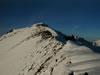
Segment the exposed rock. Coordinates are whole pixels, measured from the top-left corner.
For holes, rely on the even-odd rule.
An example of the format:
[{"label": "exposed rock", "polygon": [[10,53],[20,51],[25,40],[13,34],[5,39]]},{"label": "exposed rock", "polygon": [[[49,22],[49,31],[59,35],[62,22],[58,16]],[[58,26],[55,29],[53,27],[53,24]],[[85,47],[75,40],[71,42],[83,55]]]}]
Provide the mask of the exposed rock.
[{"label": "exposed rock", "polygon": [[47,31],[44,31],[40,34],[42,34],[42,38],[44,39],[48,39],[48,38],[52,37],[52,33],[50,31],[46,30]]}]

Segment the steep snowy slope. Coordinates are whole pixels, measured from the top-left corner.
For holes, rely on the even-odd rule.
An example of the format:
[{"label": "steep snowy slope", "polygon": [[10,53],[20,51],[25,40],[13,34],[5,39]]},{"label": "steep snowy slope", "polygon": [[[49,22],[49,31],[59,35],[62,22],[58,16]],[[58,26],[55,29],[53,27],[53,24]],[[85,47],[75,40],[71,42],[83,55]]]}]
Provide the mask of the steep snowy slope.
[{"label": "steep snowy slope", "polygon": [[29,27],[18,29],[11,30],[10,32],[0,37],[0,75],[69,75],[70,71],[72,74],[72,72],[76,75],[85,75],[83,74],[88,71],[89,75],[99,75],[100,73],[100,54],[93,51],[93,49],[83,44],[82,42],[78,41],[74,42],[65,40],[63,34],[59,33],[52,29],[47,26],[46,24],[38,23],[39,24],[35,24]]}]

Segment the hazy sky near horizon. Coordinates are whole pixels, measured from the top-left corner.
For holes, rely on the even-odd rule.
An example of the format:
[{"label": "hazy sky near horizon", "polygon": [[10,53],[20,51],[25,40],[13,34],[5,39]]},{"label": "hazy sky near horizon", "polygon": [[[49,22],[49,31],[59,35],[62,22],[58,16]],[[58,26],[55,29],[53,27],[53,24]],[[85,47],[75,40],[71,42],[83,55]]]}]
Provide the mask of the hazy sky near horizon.
[{"label": "hazy sky near horizon", "polygon": [[74,34],[79,36],[84,37],[89,40],[93,40],[100,39],[100,0],[0,0],[0,35],[8,31],[13,28],[25,27],[35,23],[42,22],[44,22],[49,25],[49,26],[66,34]]}]

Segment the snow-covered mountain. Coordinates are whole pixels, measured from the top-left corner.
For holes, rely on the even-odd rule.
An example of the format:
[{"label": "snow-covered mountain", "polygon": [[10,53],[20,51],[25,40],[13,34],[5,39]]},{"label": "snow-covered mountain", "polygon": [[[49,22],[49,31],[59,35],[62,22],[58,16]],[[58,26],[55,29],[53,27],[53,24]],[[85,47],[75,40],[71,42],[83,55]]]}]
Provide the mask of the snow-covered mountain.
[{"label": "snow-covered mountain", "polygon": [[0,37],[0,75],[100,75],[100,54],[99,50],[100,48],[98,48],[98,50],[87,41],[82,38],[80,38],[73,36],[67,36],[49,27],[45,24],[41,23],[37,23],[39,24],[34,24],[31,26],[25,28],[15,29],[12,30]]},{"label": "snow-covered mountain", "polygon": [[100,47],[100,40],[95,40],[94,42],[93,40],[93,45],[96,46]]}]

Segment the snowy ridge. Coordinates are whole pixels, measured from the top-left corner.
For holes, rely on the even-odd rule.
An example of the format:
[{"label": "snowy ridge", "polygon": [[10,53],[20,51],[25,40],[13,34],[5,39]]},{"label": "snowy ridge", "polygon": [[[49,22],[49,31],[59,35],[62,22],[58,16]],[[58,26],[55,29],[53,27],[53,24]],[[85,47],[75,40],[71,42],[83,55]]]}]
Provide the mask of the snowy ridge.
[{"label": "snowy ridge", "polygon": [[[31,26],[24,28],[18,29],[14,29],[0,37],[0,75],[70,75],[70,73],[74,73],[74,75],[84,75],[86,71],[90,75],[99,75],[100,73],[100,54],[93,51],[92,48],[87,45],[84,44],[88,42],[82,40],[82,41],[79,40],[75,41],[67,40],[65,39],[63,34],[56,31],[47,26],[46,24],[42,23],[37,23],[39,24],[34,24]],[[94,46],[93,48],[95,49]]]}]

